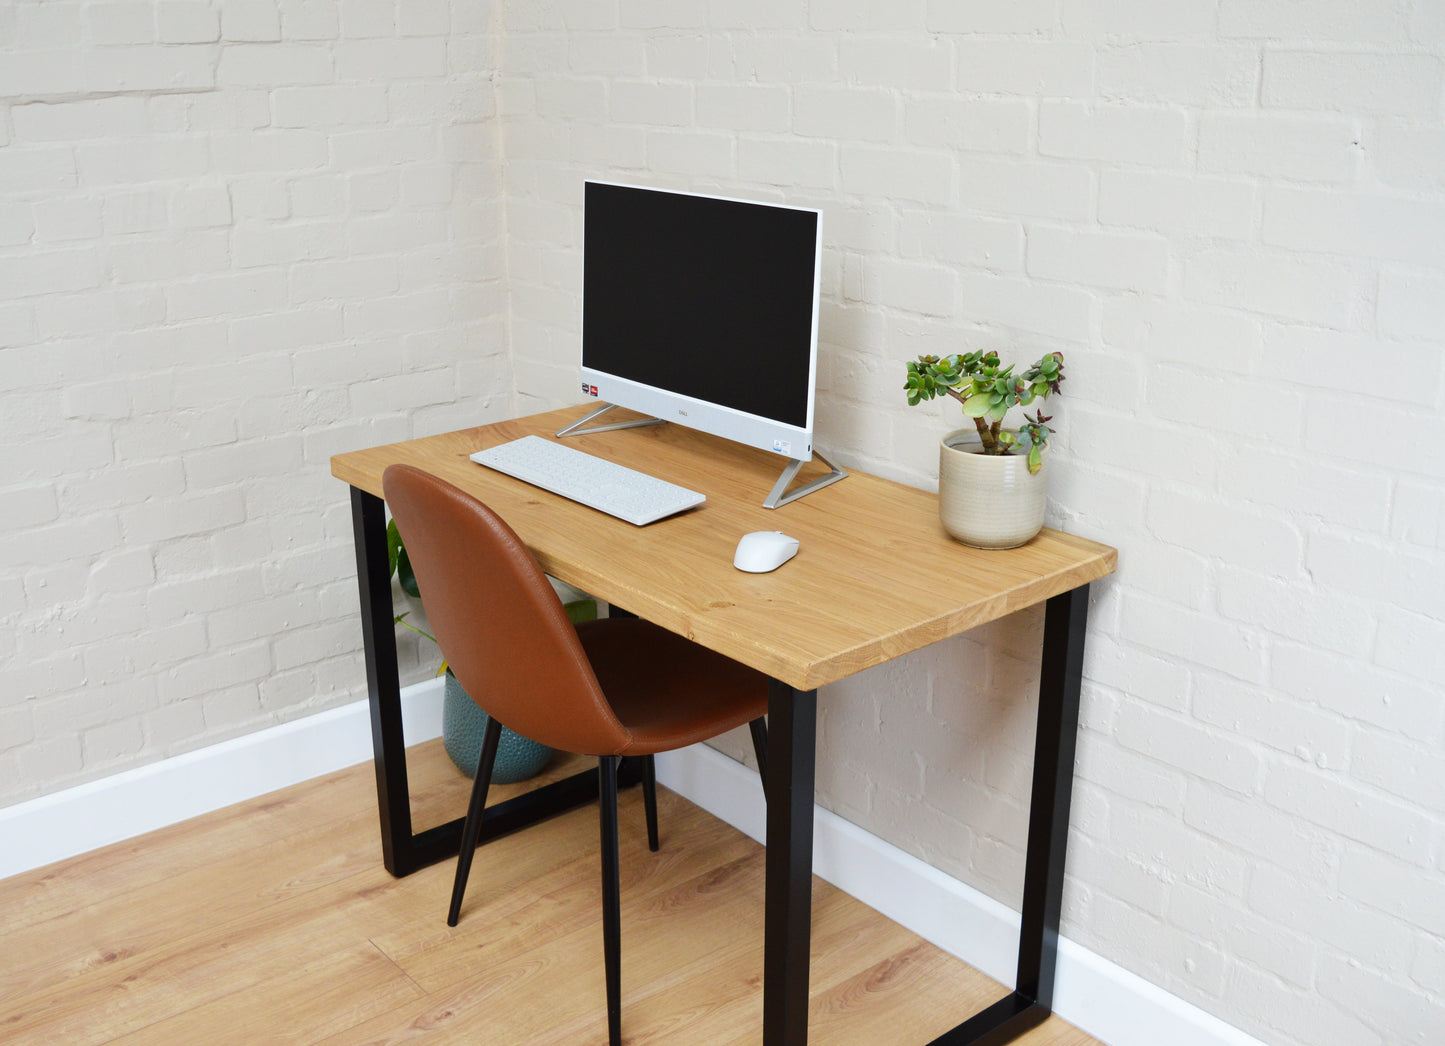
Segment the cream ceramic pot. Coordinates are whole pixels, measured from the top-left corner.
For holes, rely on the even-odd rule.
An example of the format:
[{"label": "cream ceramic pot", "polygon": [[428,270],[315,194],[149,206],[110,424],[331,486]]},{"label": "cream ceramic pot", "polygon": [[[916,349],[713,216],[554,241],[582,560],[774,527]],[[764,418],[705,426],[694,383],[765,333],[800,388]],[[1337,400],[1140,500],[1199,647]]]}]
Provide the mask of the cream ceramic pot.
[{"label": "cream ceramic pot", "polygon": [[954,538],[971,546],[983,548],[1013,548],[1033,538],[1043,526],[1046,503],[1048,459],[1046,454],[1038,474],[1029,474],[1025,453],[993,456],[981,454],[981,445],[976,429],[970,428],[949,432],[941,441],[939,480],[940,514],[944,529]]}]

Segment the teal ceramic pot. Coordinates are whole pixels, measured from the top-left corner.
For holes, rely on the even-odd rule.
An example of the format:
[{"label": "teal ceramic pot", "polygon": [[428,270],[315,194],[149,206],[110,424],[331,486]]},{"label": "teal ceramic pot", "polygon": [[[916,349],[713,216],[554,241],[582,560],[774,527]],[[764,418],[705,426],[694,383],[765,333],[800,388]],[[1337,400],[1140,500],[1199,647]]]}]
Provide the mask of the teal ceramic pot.
[{"label": "teal ceramic pot", "polygon": [[[445,679],[442,734],[446,751],[456,766],[470,777],[475,775],[480,757],[484,733],[489,717],[469,696],[451,673],[447,671]],[[515,733],[503,726],[491,781],[495,784],[511,784],[536,776],[547,764],[553,753],[552,749]]]}]

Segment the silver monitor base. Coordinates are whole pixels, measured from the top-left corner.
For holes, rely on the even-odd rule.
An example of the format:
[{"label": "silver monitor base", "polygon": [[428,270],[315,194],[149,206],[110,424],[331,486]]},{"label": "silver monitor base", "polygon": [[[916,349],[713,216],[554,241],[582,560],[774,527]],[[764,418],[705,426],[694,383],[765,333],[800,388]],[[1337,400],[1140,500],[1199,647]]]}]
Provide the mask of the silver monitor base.
[{"label": "silver monitor base", "polygon": [[787,504],[846,477],[848,472],[835,465],[815,450],[813,456],[830,468],[830,472],[806,483],[791,491],[786,490],[806,461],[799,459],[791,460],[763,503],[765,508],[774,509]]},{"label": "silver monitor base", "polygon": [[553,434],[559,438],[571,435],[579,435],[664,424],[666,419],[652,418],[641,418],[633,420],[593,426],[587,426],[588,422],[606,412],[614,409],[615,404],[605,404]]},{"label": "silver monitor base", "polygon": [[[806,461],[801,459],[791,459],[764,502],[762,507],[776,509],[846,477],[848,473],[815,451],[813,456],[830,468],[830,472],[806,483],[791,491],[787,489]],[[664,424],[666,419],[644,418],[599,425],[587,425],[594,419],[614,408],[615,404],[605,404],[554,433],[557,438]]]}]

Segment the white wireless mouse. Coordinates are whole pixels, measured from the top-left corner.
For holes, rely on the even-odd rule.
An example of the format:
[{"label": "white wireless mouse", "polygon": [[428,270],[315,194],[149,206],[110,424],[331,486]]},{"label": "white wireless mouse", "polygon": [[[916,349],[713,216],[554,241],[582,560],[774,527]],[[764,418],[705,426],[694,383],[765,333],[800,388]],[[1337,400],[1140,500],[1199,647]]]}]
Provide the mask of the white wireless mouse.
[{"label": "white wireless mouse", "polygon": [[734,566],[740,570],[756,573],[765,573],[776,569],[795,556],[799,548],[799,540],[776,531],[760,531],[746,534],[740,539],[735,553]]}]

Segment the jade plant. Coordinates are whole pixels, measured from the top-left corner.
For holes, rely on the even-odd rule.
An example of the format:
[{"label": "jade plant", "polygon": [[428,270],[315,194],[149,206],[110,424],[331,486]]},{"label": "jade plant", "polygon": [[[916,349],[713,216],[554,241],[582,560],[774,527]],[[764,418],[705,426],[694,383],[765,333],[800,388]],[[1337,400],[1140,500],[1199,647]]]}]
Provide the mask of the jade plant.
[{"label": "jade plant", "polygon": [[985,455],[1009,455],[1027,444],[1027,468],[1036,475],[1042,466],[1042,452],[1052,431],[1046,423],[1052,419],[1037,408],[1034,417],[1024,414],[1024,423],[1015,431],[1003,429],[1003,420],[1012,406],[1025,406],[1059,392],[1064,377],[1062,353],[1051,352],[1016,376],[1013,365],[1002,367],[996,351],[977,351],[940,358],[928,354],[908,363],[905,388],[910,407],[945,394],[961,402],[963,413],[974,421]]}]

